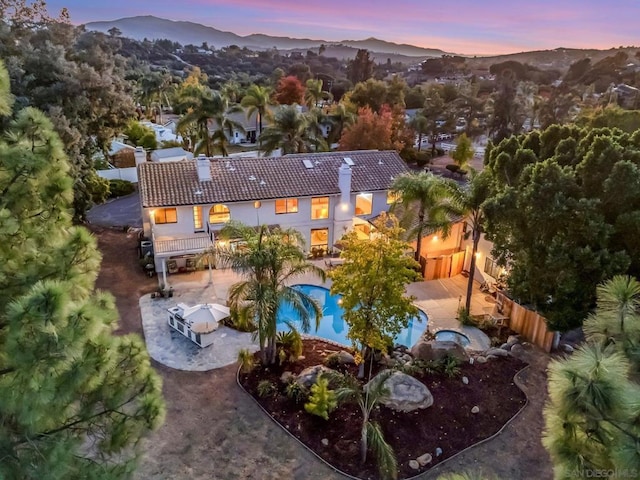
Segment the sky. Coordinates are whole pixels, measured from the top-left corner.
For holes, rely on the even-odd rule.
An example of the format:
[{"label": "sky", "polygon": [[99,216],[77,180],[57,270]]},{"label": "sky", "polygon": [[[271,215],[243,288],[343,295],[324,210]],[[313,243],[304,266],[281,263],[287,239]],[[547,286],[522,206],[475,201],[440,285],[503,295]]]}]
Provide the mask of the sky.
[{"label": "sky", "polygon": [[450,53],[488,55],[557,48],[590,48],[605,49],[623,46],[640,46],[640,0],[430,0],[210,0],[46,0],[51,15],[64,7],[69,9],[73,23],[78,24],[141,15],[152,15],[172,20],[191,21],[241,35],[256,33],[331,41],[364,39],[370,37],[429,48],[438,48]]}]

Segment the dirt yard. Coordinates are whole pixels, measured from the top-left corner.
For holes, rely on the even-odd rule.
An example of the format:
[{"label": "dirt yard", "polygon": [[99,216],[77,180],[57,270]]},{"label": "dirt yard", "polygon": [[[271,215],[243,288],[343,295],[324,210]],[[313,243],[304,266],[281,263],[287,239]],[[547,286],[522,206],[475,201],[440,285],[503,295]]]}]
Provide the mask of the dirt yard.
[{"label": "dirt yard", "polygon": [[[136,478],[164,480],[178,479],[207,480],[257,479],[336,480],[343,478],[321,462],[272,422],[236,384],[234,366],[203,373],[177,371],[154,363],[164,382],[163,389],[167,406],[167,418],[165,424],[145,441],[143,454]],[[531,404],[497,438],[469,450],[419,477],[424,480],[431,480],[446,472],[481,471],[504,480],[532,479],[543,480],[553,478],[550,460],[540,441],[542,426],[541,412],[546,396],[546,379],[544,371],[548,357],[539,353],[530,354],[532,366],[519,376]],[[119,333],[142,333],[138,301],[141,295],[155,290],[158,282],[145,276],[137,262],[137,234],[92,227],[104,258],[97,288],[113,292],[121,318]]]}]

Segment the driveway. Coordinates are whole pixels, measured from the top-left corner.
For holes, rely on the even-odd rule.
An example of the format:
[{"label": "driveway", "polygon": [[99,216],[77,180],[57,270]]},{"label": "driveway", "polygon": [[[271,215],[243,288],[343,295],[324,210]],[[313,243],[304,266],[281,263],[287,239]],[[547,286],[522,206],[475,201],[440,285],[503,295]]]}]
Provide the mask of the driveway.
[{"label": "driveway", "polygon": [[92,224],[103,227],[133,227],[142,228],[141,210],[139,196],[137,191],[129,195],[110,200],[103,204],[95,206],[87,213],[88,222]]}]

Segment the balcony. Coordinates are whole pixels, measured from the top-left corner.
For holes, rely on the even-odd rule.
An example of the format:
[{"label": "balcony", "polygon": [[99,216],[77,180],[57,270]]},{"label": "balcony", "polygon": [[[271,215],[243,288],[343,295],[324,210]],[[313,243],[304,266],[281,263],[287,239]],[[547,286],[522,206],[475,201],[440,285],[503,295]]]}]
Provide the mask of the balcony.
[{"label": "balcony", "polygon": [[199,253],[212,246],[212,243],[209,235],[203,233],[181,238],[172,238],[162,237],[154,238],[154,251],[156,256],[166,257],[176,255],[181,255],[191,253]]}]

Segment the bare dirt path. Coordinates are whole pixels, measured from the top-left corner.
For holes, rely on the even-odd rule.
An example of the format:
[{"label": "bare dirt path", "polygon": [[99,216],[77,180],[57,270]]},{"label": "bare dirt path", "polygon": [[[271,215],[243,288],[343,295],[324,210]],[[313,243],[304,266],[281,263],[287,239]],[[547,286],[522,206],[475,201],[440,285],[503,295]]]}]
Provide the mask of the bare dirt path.
[{"label": "bare dirt path", "polygon": [[[236,384],[234,366],[208,372],[184,372],[171,369],[153,362],[163,379],[163,391],[167,406],[167,418],[165,424],[145,441],[144,452],[136,478],[148,480],[219,479],[336,480],[344,478],[331,470],[274,424]],[[544,368],[548,357],[535,355],[534,367],[523,374],[523,381],[531,403],[520,416],[497,438],[473,449],[423,475],[421,479],[434,479],[444,472],[477,471],[492,473],[504,480],[552,479],[550,460],[540,442],[542,423],[541,412],[546,394]],[[138,301],[141,295],[155,290],[158,282],[145,276],[137,261],[137,234],[93,227],[104,259],[97,283],[98,288],[110,291],[115,296],[121,319],[119,333],[142,333]]]}]

